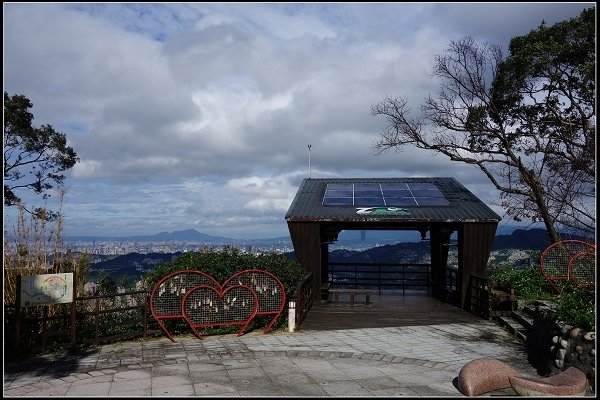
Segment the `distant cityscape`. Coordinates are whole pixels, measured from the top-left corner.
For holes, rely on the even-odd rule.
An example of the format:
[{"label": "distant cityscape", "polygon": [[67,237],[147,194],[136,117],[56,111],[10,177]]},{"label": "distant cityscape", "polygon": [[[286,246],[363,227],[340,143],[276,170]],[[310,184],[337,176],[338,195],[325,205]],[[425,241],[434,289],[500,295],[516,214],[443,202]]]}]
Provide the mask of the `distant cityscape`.
[{"label": "distant cityscape", "polygon": [[[289,257],[295,257],[292,243],[289,237],[241,240],[207,235],[193,230],[186,230],[147,236],[125,237],[64,237],[64,249],[75,253],[86,254],[90,257],[90,280],[95,282],[101,272],[106,273],[116,280],[127,282],[127,286],[138,283],[141,277],[155,269],[158,265],[171,262],[184,253],[211,250],[219,251],[227,247],[236,249],[242,253],[260,254],[269,253],[283,254]],[[340,234],[339,240],[329,247],[329,262],[349,262],[372,263],[400,260],[407,263],[425,264],[430,263],[429,240],[420,240],[420,235],[411,233],[390,231],[365,233],[360,231],[353,231],[348,234]],[[546,231],[541,229],[517,230],[508,235],[496,235],[489,263],[524,267],[532,265],[540,252],[550,244],[549,238]],[[455,246],[450,246],[447,265],[451,268],[458,267],[458,254]]]},{"label": "distant cityscape", "polygon": [[[255,253],[273,252],[278,253],[289,253],[294,251],[290,236],[285,236],[262,239],[235,239],[208,235],[191,229],[182,231],[165,232],[149,236],[117,237],[64,237],[64,246],[67,250],[95,255],[122,255],[132,253],[146,254],[157,253],[171,253],[199,251],[205,249],[221,249],[226,246],[235,248],[242,252]],[[423,243],[419,235],[412,232],[404,232],[384,231],[380,232],[350,231],[340,233],[339,240],[330,245],[330,251],[339,250],[361,251],[372,248],[400,243]],[[545,230],[541,229],[522,230],[518,229],[507,235],[497,235],[494,244],[494,249],[529,249],[542,250],[550,244],[549,238]]]}]

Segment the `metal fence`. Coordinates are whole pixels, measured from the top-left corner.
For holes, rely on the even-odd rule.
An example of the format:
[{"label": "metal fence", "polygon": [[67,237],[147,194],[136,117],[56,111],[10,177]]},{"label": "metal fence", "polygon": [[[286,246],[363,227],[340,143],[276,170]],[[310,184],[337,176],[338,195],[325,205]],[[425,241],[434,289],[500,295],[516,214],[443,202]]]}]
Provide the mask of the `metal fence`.
[{"label": "metal fence", "polygon": [[429,292],[431,285],[431,264],[426,264],[378,263],[363,263],[329,262],[328,284],[328,288],[377,289],[380,295],[384,291],[401,291],[403,295],[407,291],[424,292]]}]

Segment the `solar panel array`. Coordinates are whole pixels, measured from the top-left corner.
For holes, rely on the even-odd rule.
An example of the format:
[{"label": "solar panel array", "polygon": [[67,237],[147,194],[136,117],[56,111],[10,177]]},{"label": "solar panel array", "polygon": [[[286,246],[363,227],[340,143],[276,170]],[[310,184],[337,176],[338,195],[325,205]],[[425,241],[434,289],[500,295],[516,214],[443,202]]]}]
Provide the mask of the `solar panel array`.
[{"label": "solar panel array", "polygon": [[322,204],[325,206],[334,206],[399,207],[438,206],[448,206],[449,203],[437,186],[431,183],[329,183],[326,188]]}]

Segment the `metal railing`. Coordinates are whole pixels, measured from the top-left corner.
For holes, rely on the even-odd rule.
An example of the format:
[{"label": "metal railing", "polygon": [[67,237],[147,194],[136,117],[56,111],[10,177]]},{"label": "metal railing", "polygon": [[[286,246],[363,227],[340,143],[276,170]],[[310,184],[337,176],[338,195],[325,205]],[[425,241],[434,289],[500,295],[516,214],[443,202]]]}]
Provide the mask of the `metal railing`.
[{"label": "metal railing", "polygon": [[380,295],[384,291],[397,291],[401,290],[404,295],[406,291],[429,292],[431,285],[431,264],[403,263],[371,263],[349,262],[329,262],[328,285],[331,288],[377,289]]}]

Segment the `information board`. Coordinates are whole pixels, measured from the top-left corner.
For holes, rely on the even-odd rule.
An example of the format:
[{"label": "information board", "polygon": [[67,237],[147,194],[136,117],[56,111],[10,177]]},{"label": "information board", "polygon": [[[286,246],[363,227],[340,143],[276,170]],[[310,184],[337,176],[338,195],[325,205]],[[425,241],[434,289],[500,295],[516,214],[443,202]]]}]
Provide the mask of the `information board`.
[{"label": "information board", "polygon": [[24,307],[50,304],[69,303],[73,301],[73,273],[57,273],[55,274],[47,274],[31,276],[21,276],[21,281],[20,306]]}]

